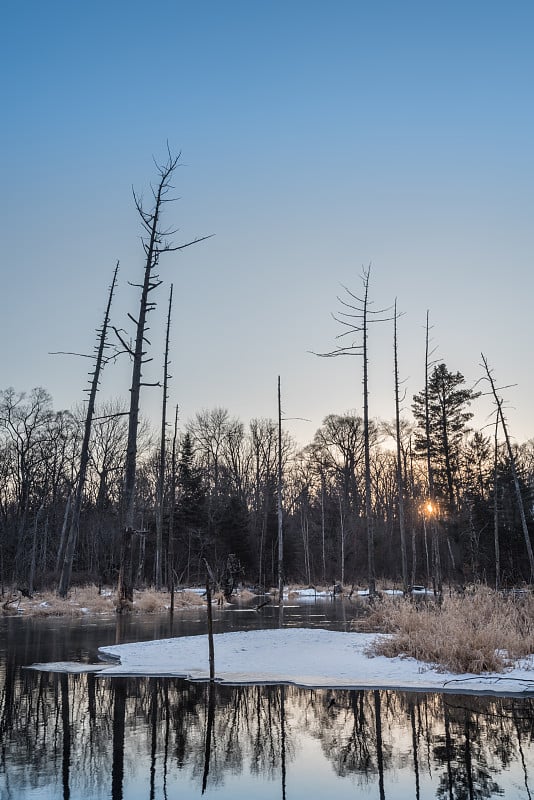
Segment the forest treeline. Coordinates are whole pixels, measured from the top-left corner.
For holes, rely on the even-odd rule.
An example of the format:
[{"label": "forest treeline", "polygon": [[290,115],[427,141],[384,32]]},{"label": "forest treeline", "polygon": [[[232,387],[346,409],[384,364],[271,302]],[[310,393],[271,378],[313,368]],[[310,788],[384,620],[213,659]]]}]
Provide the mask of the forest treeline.
[{"label": "forest treeline", "polygon": [[[219,579],[243,580],[262,588],[277,585],[277,554],[278,423],[270,419],[253,419],[248,426],[221,407],[201,411],[180,429],[167,424],[167,447],[162,461],[160,434],[145,421],[140,425],[135,499],[136,517],[132,548],[133,578],[138,586],[154,585],[157,562],[166,586],[204,582],[207,560]],[[480,432],[469,427],[477,394],[466,388],[463,376],[437,363],[424,390],[412,399],[413,420],[402,419],[400,445],[406,558],[409,584],[431,583],[435,575],[436,546],[443,580],[462,585],[480,581],[508,587],[531,579],[522,514],[531,533],[533,524],[534,440],[513,447],[511,452],[486,429]],[[25,394],[10,388],[0,392],[0,576],[2,591],[15,587],[28,593],[57,584],[65,551],[78,476],[85,410],[55,411],[50,395],[42,387]],[[363,418],[355,412],[328,415],[307,445],[301,448],[284,432],[281,449],[285,580],[308,584],[364,584],[368,578]],[[118,400],[97,407],[93,423],[72,577],[72,581],[115,585],[119,571],[121,532],[124,527],[124,472],[129,419],[126,405]],[[371,508],[377,578],[402,585],[397,453],[395,423],[370,421]],[[432,506],[429,502],[427,459],[432,459]],[[157,533],[159,507],[164,508],[160,537]],[[161,504],[158,491],[162,466],[164,494]],[[518,504],[517,482],[522,502]]]},{"label": "forest treeline", "polygon": [[[320,356],[358,355],[363,368],[363,413],[328,414],[308,445],[300,449],[282,430],[280,384],[278,378],[278,420],[253,419],[247,427],[223,408],[200,411],[180,432],[168,413],[169,347],[173,286],[169,293],[162,381],[147,383],[143,367],[152,360],[147,319],[157,308],[160,259],[212,237],[200,237],[179,245],[170,240],[175,231],[162,222],[163,212],[173,200],[173,176],[180,160],[168,149],[166,161],[156,165],[157,181],[152,185],[148,205],[134,192],[144,258],[143,281],[131,283],[139,290],[138,314],[127,313],[133,334],[112,324],[110,314],[119,264],[115,267],[103,321],[98,329],[86,409],[55,412],[46,389],[36,388],[27,395],[10,388],[0,392],[0,589],[17,587],[31,595],[36,587],[56,583],[59,595],[65,598],[73,579],[117,585],[117,611],[130,609],[134,584],[172,587],[203,581],[208,571],[229,595],[236,581],[245,579],[263,589],[287,581],[343,585],[367,582],[370,595],[375,593],[376,577],[399,582],[406,593],[410,584],[431,583],[440,596],[444,579],[462,584],[486,580],[497,587],[534,579],[534,554],[531,543],[534,442],[512,447],[497,386],[484,355],[485,381],[495,402],[496,423],[493,436],[470,429],[471,407],[480,394],[466,387],[464,376],[431,359],[427,311],[424,388],[412,399],[413,421],[401,420],[397,344],[397,307],[373,311],[369,295],[370,267],[362,272],[362,298],[346,288],[340,302],[338,346]],[[394,321],[395,420],[391,425],[372,419],[369,408],[367,343],[370,323]],[[129,357],[132,367],[129,401],[97,405],[102,369],[119,356]],[[141,388],[162,385],[162,412],[159,432],[141,423]]]}]

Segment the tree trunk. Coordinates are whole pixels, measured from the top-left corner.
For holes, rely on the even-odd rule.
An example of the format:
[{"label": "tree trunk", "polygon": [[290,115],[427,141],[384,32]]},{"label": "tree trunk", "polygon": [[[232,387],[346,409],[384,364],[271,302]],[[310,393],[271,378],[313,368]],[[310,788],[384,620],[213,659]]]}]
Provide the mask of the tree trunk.
[{"label": "tree trunk", "polygon": [[501,575],[500,558],[499,527],[498,498],[498,477],[497,473],[498,459],[498,427],[499,419],[497,415],[495,428],[494,445],[494,501],[493,505],[494,517],[494,540],[495,562],[495,587],[498,592],[500,588],[500,573]]},{"label": "tree trunk", "polygon": [[84,435],[80,457],[80,465],[69,532],[58,589],[58,596],[65,598],[69,588],[74,556],[78,534],[81,509],[87,471],[90,455],[90,442],[93,418],[101,372],[105,363],[105,354],[107,332],[109,324],[111,304],[116,284],[119,263],[117,262],[114,272],[103,322],[100,332],[99,341],[89,394],[89,399],[85,423]]},{"label": "tree trunk", "polygon": [[403,466],[401,448],[399,387],[398,366],[397,327],[397,304],[395,299],[394,312],[394,367],[395,389],[396,437],[397,465],[397,487],[399,520],[401,553],[401,558],[403,589],[405,596],[408,591],[408,574],[406,544],[405,519],[404,512],[404,489]]},{"label": "tree trunk", "polygon": [[517,504],[520,515],[523,534],[529,561],[530,571],[530,575],[529,582],[532,583],[534,579],[534,555],[530,539],[526,517],[517,470],[516,462],[511,445],[507,427],[502,408],[502,400],[497,397],[497,390],[492,375],[487,362],[483,354],[482,357],[483,362],[494,399],[497,406],[497,414],[500,419],[505,439],[516,496]]},{"label": "tree trunk", "polygon": [[368,304],[369,270],[364,274],[363,330],[363,371],[364,403],[363,407],[364,415],[364,446],[365,468],[365,510],[367,537],[368,559],[368,578],[369,596],[373,597],[376,592],[374,544],[374,530],[372,514],[371,488],[370,446],[369,423],[368,394],[368,348],[367,344],[368,330],[368,322],[367,318]]},{"label": "tree trunk", "polygon": [[162,570],[163,536],[164,494],[166,458],[166,415],[168,382],[169,376],[168,372],[169,362],[169,342],[172,302],[173,285],[171,284],[170,291],[165,346],[162,405],[160,452],[157,497],[156,539],[155,566],[155,589],[160,592],[162,585]]},{"label": "tree trunk", "polygon": [[[134,321],[136,325],[135,345],[133,351],[116,332],[133,359],[127,448],[124,475],[124,528],[121,549],[131,547],[131,538],[135,530],[135,501],[137,450],[137,444],[142,367],[146,361],[145,356],[147,314],[155,308],[155,304],[149,300],[150,293],[159,286],[161,282],[154,272],[162,253],[172,251],[181,250],[203,239],[196,239],[180,247],[171,246],[166,240],[166,232],[160,228],[160,219],[164,204],[170,200],[166,196],[170,188],[170,179],[177,165],[179,157],[172,157],[170,153],[167,162],[158,168],[159,182],[154,192],[154,204],[150,213],[143,209],[139,200],[135,198],[137,210],[148,238],[143,243],[145,254],[144,280],[140,286],[141,290],[138,319]],[[121,553],[121,563],[118,582],[117,603],[118,610],[128,603],[128,599],[133,593],[131,582],[131,572],[127,570],[128,559],[125,553]]]},{"label": "tree trunk", "polygon": [[178,404],[175,409],[175,416],[171,464],[171,481],[169,506],[170,510],[169,523],[168,556],[167,560],[168,578],[167,580],[170,591],[171,598],[170,607],[170,614],[174,614],[175,586],[174,561],[175,557],[174,548],[175,544],[174,539],[174,521],[175,507],[176,485],[177,472],[176,465],[176,449],[178,425]]},{"label": "tree trunk", "polygon": [[282,420],[281,401],[280,376],[278,376],[278,463],[277,486],[277,511],[278,533],[278,575],[279,597],[279,625],[282,626],[283,622],[283,596],[284,580],[283,557],[283,519],[282,496]]}]

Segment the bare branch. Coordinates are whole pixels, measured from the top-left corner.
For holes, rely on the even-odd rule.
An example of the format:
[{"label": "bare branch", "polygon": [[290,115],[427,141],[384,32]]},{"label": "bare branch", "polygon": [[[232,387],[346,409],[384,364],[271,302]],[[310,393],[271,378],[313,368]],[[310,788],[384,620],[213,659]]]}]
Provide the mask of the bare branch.
[{"label": "bare branch", "polygon": [[127,353],[128,353],[132,356],[134,355],[133,351],[131,348],[125,341],[121,335],[119,331],[115,326],[111,326],[117,337],[121,343]]},{"label": "bare branch", "polygon": [[95,355],[91,354],[83,354],[75,352],[65,351],[49,351],[48,355],[71,355],[88,358],[93,359]]}]

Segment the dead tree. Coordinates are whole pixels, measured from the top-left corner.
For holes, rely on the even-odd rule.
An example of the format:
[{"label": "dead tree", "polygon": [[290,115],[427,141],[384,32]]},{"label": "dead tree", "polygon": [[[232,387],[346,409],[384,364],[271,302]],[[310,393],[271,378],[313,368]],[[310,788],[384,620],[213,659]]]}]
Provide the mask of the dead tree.
[{"label": "dead tree", "polygon": [[147,357],[146,346],[151,344],[146,337],[148,314],[155,309],[156,303],[151,300],[151,294],[162,283],[155,271],[162,254],[182,250],[209,237],[202,237],[176,247],[169,239],[176,231],[161,228],[161,217],[165,205],[174,199],[167,196],[172,188],[171,180],[181,155],[173,156],[169,151],[166,163],[157,166],[158,184],[152,188],[153,204],[150,210],[145,209],[140,198],[134,193],[134,200],[144,234],[142,242],[145,255],[144,278],[142,284],[134,284],[141,292],[137,319],[129,315],[136,328],[135,343],[131,346],[126,342],[122,331],[115,329],[116,334],[132,360],[132,371],[127,449],[124,472],[124,515],[119,572],[117,604],[118,612],[127,609],[133,598],[132,572],[131,565],[132,539],[135,532],[135,498],[137,455],[137,438],[139,422],[140,394],[142,386],[155,385],[142,382],[143,365],[152,359]]},{"label": "dead tree", "polygon": [[174,612],[175,591],[174,548],[174,521],[177,473],[177,459],[176,455],[178,430],[178,405],[176,405],[174,427],[171,456],[171,479],[169,505],[170,512],[169,517],[168,544],[167,567],[168,577],[167,581],[170,589],[170,611],[171,617]]},{"label": "dead tree", "polygon": [[172,283],[170,289],[165,345],[164,362],[162,404],[161,433],[159,460],[159,470],[157,492],[156,542],[155,561],[155,587],[157,591],[161,590],[162,584],[163,527],[164,505],[165,470],[166,464],[166,413],[168,396],[169,364],[169,342],[172,302],[173,287]]},{"label": "dead tree", "polygon": [[498,461],[499,452],[498,437],[499,415],[497,415],[495,423],[494,440],[493,486],[494,495],[493,502],[494,528],[495,575],[495,587],[496,591],[500,591],[500,578],[501,574],[500,555],[499,526],[498,488]]},{"label": "dead tree", "polygon": [[368,576],[369,596],[374,596],[376,592],[374,541],[374,529],[372,511],[370,449],[370,428],[368,398],[368,335],[369,325],[373,322],[384,322],[391,318],[383,316],[391,309],[387,308],[374,311],[370,309],[369,290],[370,266],[362,272],[363,292],[363,297],[361,298],[352,293],[347,287],[343,287],[349,297],[348,301],[338,297],[338,301],[348,310],[333,316],[336,321],[347,329],[335,338],[340,339],[361,334],[361,344],[354,340],[348,345],[338,347],[327,353],[315,353],[321,357],[354,356],[361,356],[363,360],[363,390],[364,436],[365,487],[365,509],[368,561]]},{"label": "dead tree", "polygon": [[395,299],[394,310],[394,364],[395,398],[396,448],[397,462],[397,483],[398,505],[400,535],[403,590],[406,595],[408,591],[408,573],[406,543],[405,521],[404,508],[404,487],[403,464],[401,448],[400,402],[399,391],[398,354],[397,331],[397,302]]},{"label": "dead tree", "polygon": [[284,577],[283,554],[283,517],[282,494],[282,419],[281,400],[280,377],[278,375],[278,454],[277,477],[277,511],[278,533],[278,571],[279,593],[279,625],[282,626],[283,622],[283,599]]},{"label": "dead tree", "polygon": [[426,453],[429,496],[427,507],[431,521],[432,539],[432,556],[434,593],[441,598],[442,590],[441,563],[436,511],[437,509],[433,467],[431,456],[430,406],[429,385],[429,370],[432,365],[430,358],[434,351],[429,350],[429,311],[427,310],[426,317],[425,340],[425,422]]},{"label": "dead tree", "polygon": [[492,372],[485,357],[481,354],[483,364],[486,374],[497,409],[497,418],[500,420],[504,435],[516,497],[517,504],[520,515],[521,522],[524,539],[529,561],[530,571],[530,575],[529,582],[532,583],[534,579],[534,555],[527,524],[526,515],[519,480],[516,462],[510,440],[507,426],[502,407],[503,401],[497,394],[498,390],[495,384]]},{"label": "dead tree", "polygon": [[80,463],[69,532],[65,548],[61,573],[58,588],[58,596],[65,598],[69,589],[74,556],[78,534],[81,509],[86,477],[90,456],[90,444],[92,425],[101,372],[107,360],[105,353],[107,346],[107,335],[110,319],[110,311],[117,278],[119,263],[117,262],[109,292],[103,324],[98,332],[99,336],[94,368],[88,391],[89,397],[80,457]]}]

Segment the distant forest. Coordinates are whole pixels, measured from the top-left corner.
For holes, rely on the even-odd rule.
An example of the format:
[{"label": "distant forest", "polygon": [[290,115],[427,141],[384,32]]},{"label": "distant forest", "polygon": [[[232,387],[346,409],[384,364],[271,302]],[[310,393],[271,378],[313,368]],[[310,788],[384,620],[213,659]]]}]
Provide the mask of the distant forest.
[{"label": "distant forest", "polygon": [[[463,375],[431,360],[427,313],[424,387],[412,400],[412,420],[401,419],[397,359],[397,308],[372,311],[368,298],[370,269],[364,270],[362,298],[347,289],[336,318],[340,326],[339,347],[320,356],[356,355],[363,369],[363,414],[328,415],[308,445],[300,449],[283,430],[279,401],[278,420],[254,419],[247,428],[225,409],[202,410],[181,431],[168,404],[169,337],[173,286],[169,293],[165,344],[160,431],[154,431],[140,417],[144,365],[151,360],[147,317],[158,308],[153,293],[162,283],[157,273],[162,256],[201,242],[205,237],[176,246],[168,239],[174,232],[161,223],[162,212],[173,198],[171,179],[180,159],[169,152],[166,162],[157,166],[158,181],[152,185],[149,208],[133,193],[141,226],[144,269],[137,314],[127,314],[136,332],[131,335],[111,324],[110,310],[117,281],[118,263],[115,269],[102,326],[98,329],[87,406],[79,412],[55,411],[46,389],[36,387],[28,394],[10,388],[0,392],[0,591],[16,588],[31,595],[36,588],[55,586],[63,598],[74,581],[118,585],[118,611],[130,608],[134,586],[176,587],[205,581],[206,571],[229,593],[239,579],[263,589],[290,581],[309,584],[367,584],[372,595],[379,580],[395,581],[406,593],[411,585],[430,584],[440,596],[444,581],[462,586],[483,580],[497,588],[534,580],[533,527],[534,441],[512,446],[497,386],[484,356],[485,390],[494,397],[495,425],[482,431],[471,430],[472,408],[480,393],[466,387]],[[367,345],[370,323],[394,320],[395,421],[391,424],[373,420],[369,410]],[[132,375],[128,405],[117,401],[98,406],[98,385],[106,363],[121,354],[131,359]]]},{"label": "distant forest", "polygon": [[[223,408],[200,411],[180,432],[168,424],[161,505],[157,496],[161,466],[159,435],[145,422],[140,422],[135,497],[136,519],[131,553],[134,586],[154,585],[158,546],[162,584],[187,585],[205,581],[205,558],[220,579],[229,573],[259,587],[277,586],[277,539],[278,422],[256,418],[247,427]],[[426,426],[424,390],[413,398],[413,421],[402,420],[400,443],[407,579],[408,584],[433,584],[438,559],[441,580],[462,585],[480,581],[503,587],[532,579],[521,508],[530,534],[533,526],[534,440],[512,448],[513,466],[506,446],[487,432],[469,430],[470,406],[477,398],[464,384],[463,377],[440,364],[434,367],[428,387],[429,431]],[[0,577],[3,591],[14,586],[27,592],[56,585],[61,573],[80,464],[80,449],[84,431],[83,415],[75,411],[54,411],[49,393],[40,387],[26,394],[9,389],[0,392]],[[285,580],[308,584],[366,584],[368,576],[363,419],[354,412],[327,416],[309,444],[301,449],[283,432],[281,450]],[[128,410],[118,400],[95,409],[71,580],[115,585],[120,567],[121,533],[124,526],[124,472],[128,432]],[[399,478],[394,424],[370,422],[371,507],[376,579],[403,586],[399,508]],[[428,482],[428,443],[433,473],[432,502]],[[163,509],[160,542],[156,533],[159,506]]]}]

